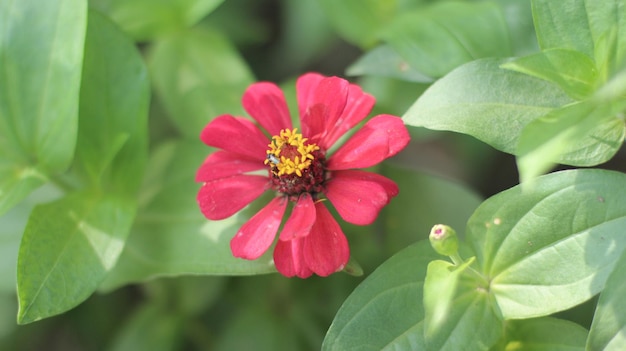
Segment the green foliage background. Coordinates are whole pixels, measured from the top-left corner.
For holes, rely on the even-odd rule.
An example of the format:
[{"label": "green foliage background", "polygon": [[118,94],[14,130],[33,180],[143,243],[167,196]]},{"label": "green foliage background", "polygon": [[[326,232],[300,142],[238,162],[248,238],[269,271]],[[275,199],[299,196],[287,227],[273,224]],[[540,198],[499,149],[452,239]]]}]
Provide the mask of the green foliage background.
[{"label": "green foliage background", "polygon": [[[420,350],[559,350],[620,350],[626,347],[625,290],[626,204],[623,143],[626,100],[626,2],[622,0],[503,0],[481,1],[367,0],[0,0],[0,349],[17,350]],[[287,279],[274,273],[270,253],[253,262],[232,258],[228,243],[237,228],[268,199],[264,197],[236,216],[217,222],[206,221],[196,206],[194,172],[211,150],[199,141],[200,130],[213,118],[222,113],[245,115],[240,100],[245,87],[258,79],[279,82],[295,112],[294,78],[307,71],[350,77],[378,99],[375,112],[402,116],[413,138],[407,150],[375,169],[399,183],[400,192],[372,226],[362,227],[341,223],[364,275],[359,277],[339,273],[327,278]],[[441,222],[458,230],[465,264],[457,265],[436,254],[425,241],[431,227]]]}]

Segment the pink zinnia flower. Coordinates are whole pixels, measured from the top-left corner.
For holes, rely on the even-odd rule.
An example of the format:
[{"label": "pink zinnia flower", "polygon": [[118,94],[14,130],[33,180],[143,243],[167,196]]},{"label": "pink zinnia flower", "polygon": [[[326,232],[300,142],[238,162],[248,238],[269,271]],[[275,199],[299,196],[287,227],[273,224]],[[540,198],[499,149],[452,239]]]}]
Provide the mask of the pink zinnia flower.
[{"label": "pink zinnia flower", "polygon": [[[375,99],[344,79],[309,73],[298,78],[296,85],[300,119],[300,130],[294,128],[283,93],[275,84],[266,82],[253,83],[245,92],[242,101],[244,108],[271,137],[269,137],[250,120],[230,115],[221,115],[209,123],[201,133],[201,140],[207,145],[221,149],[208,156],[197,172],[196,180],[203,183],[197,198],[202,213],[210,220],[219,220],[231,216],[249,204],[267,190],[276,192],[277,196],[240,228],[231,241],[233,256],[251,260],[257,259],[272,246],[289,202],[294,204],[291,214],[284,224],[275,247],[273,256],[276,269],[285,276],[306,278],[314,273],[320,276],[326,276],[343,269],[349,259],[349,248],[347,240],[340,227],[327,208],[325,199],[329,200],[343,219],[357,225],[372,224],[379,212],[398,192],[398,186],[387,177],[356,169],[370,167],[398,153],[408,144],[410,137],[401,119],[391,115],[378,115],[369,120],[346,142],[330,155],[328,151],[346,132],[364,119],[372,109]],[[265,176],[253,171],[267,170]]]}]

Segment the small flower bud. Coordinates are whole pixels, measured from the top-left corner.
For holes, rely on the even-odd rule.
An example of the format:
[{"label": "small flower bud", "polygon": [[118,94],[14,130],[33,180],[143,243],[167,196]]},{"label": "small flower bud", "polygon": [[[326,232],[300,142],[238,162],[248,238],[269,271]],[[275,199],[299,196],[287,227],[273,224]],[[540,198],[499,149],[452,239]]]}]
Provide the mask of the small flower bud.
[{"label": "small flower bud", "polygon": [[429,237],[431,245],[435,251],[439,254],[446,256],[451,256],[457,254],[458,248],[458,239],[455,230],[450,227],[446,225],[440,224],[436,224],[431,230]]}]

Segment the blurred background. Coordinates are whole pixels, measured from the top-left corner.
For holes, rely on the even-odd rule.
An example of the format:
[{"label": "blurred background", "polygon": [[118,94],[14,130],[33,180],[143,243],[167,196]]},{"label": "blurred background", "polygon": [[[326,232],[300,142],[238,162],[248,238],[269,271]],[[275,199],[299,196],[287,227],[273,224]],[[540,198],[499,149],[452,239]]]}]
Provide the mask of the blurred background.
[{"label": "blurred background", "polygon": [[[497,151],[469,136],[445,132],[433,132],[411,127],[412,143],[404,152],[381,166],[380,171],[400,184],[400,195],[385,209],[376,223],[366,229],[341,223],[350,242],[353,257],[358,260],[365,274],[359,277],[339,273],[327,278],[288,279],[276,274],[234,277],[188,276],[158,278],[98,292],[78,307],[64,314],[22,326],[16,326],[17,301],[13,286],[0,289],[0,350],[293,350],[319,350],[325,334],[341,304],[362,280],[385,260],[406,246],[425,238],[433,224],[443,222],[453,225],[461,232],[472,210],[484,199],[519,183],[514,157]],[[277,82],[285,87],[287,96],[293,96],[293,82],[300,74],[311,71],[344,77],[358,83],[378,99],[374,113],[386,113],[401,116],[430,84],[427,78],[422,82],[360,71],[355,63],[378,44],[376,38],[361,37],[359,30],[367,14],[345,15],[333,0],[225,0],[215,10],[198,20],[192,28],[205,28],[222,36],[232,45],[255,79]],[[179,137],[179,131],[168,116],[169,112],[158,77],[153,77],[155,86],[150,113],[151,149],[156,149],[165,141]],[[518,42],[512,53],[532,52],[535,47],[529,1],[500,1],[510,21],[516,22],[526,41]],[[436,1],[380,0],[381,11],[389,7],[387,22],[406,9],[418,8]],[[133,31],[140,52],[148,58],[159,49],[150,36],[142,37],[141,31]],[[564,314],[587,328],[591,322],[587,320],[593,301]],[[117,18],[125,15],[113,11],[122,1],[90,0],[91,7]],[[602,168],[625,170],[623,151]],[[189,211],[196,211],[193,178],[195,168],[187,169],[191,196]],[[17,259],[17,252],[1,252],[3,262]],[[19,242],[19,238],[0,236],[0,240],[11,240]]]}]

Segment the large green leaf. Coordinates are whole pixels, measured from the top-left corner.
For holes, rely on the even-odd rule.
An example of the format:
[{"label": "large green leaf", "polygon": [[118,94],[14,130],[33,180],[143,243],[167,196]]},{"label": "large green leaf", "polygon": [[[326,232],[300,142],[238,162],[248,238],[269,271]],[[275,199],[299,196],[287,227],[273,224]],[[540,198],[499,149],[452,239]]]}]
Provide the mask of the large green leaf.
[{"label": "large green leaf", "polygon": [[146,67],[132,42],[110,21],[95,11],[90,11],[85,50],[83,80],[81,88],[79,131],[76,154],[76,166],[90,186],[130,194],[137,191],[147,156],[147,112],[149,96],[149,86]]},{"label": "large green leaf", "polygon": [[348,297],[338,312],[328,331],[321,350],[416,350],[425,349],[424,330],[424,311],[422,303],[424,281],[426,274],[426,268],[429,262],[439,257],[432,249],[427,241],[421,241],[396,254],[377,269]]},{"label": "large green leaf", "polygon": [[587,343],[587,350],[599,350],[616,351],[626,349],[626,302],[623,297],[626,296],[626,254],[623,254],[608,279],[605,287],[600,296]]},{"label": "large green leaf", "polygon": [[573,101],[564,92],[554,85],[539,79],[500,68],[505,61],[494,59],[483,59],[468,63],[451,72],[431,86],[409,109],[403,117],[406,124],[437,130],[448,130],[471,135],[499,150],[513,154],[517,147],[518,138],[522,130],[529,122]]},{"label": "large green leaf", "polygon": [[383,38],[413,67],[426,76],[435,77],[441,77],[463,63],[486,57],[507,57],[511,55],[511,46],[507,28],[501,8],[493,3],[488,2],[472,3],[447,1],[438,2],[431,6],[403,14],[393,21],[389,27],[384,31]]},{"label": "large green leaf", "polygon": [[45,182],[48,175],[64,171],[72,160],[76,139],[79,90],[83,55],[83,46],[87,14],[85,0],[52,0],[43,2],[34,0],[0,1],[0,91],[0,214],[20,201],[31,191]]},{"label": "large green leaf", "polygon": [[19,304],[18,323],[24,324],[64,312],[84,301],[93,293],[105,276],[113,267],[124,246],[124,242],[130,228],[134,213],[134,205],[128,200],[111,195],[102,195],[87,193],[74,193],[62,199],[46,204],[36,206],[32,212],[21,243],[18,257],[17,276]]},{"label": "large green leaf", "polygon": [[617,172],[600,170],[573,170],[554,173],[537,178],[531,183],[518,186],[503,192],[485,201],[468,221],[467,231],[468,241],[473,247],[483,273],[491,282],[490,287],[505,318],[525,318],[546,315],[572,307],[590,298],[602,290],[607,279],[626,245],[626,187],[626,175]]},{"label": "large green leaf", "polygon": [[97,287],[115,263],[122,250],[135,212],[134,202],[118,196],[130,196],[139,186],[147,152],[146,142],[148,87],[146,70],[132,43],[111,22],[95,12],[91,12],[87,32],[81,92],[78,148],[76,154],[76,167],[95,191],[76,194],[49,204],[36,207],[31,214],[20,248],[18,259],[18,290],[20,301],[19,323],[27,323],[66,311],[86,299]]},{"label": "large green leaf", "polygon": [[545,351],[581,351],[585,350],[585,343],[588,333],[586,329],[575,323],[565,320],[548,317],[542,317],[542,318],[507,321],[506,340],[504,350]]},{"label": "large green leaf", "polygon": [[221,114],[242,115],[241,97],[244,91],[253,80],[252,74],[243,60],[227,40],[216,32],[205,29],[196,29],[169,36],[158,41],[150,56],[150,68],[157,91],[174,123],[183,134],[191,138],[196,139],[205,125],[213,118]]},{"label": "large green leaf", "polygon": [[168,33],[174,32],[191,26],[200,20],[220,5],[224,0],[100,0],[90,0],[90,4],[94,7],[105,13],[115,21],[125,31],[138,41],[151,40]]},{"label": "large green leaf", "polygon": [[173,276],[189,274],[238,275],[254,274],[274,272],[275,268],[271,262],[271,251],[257,260],[251,261],[233,258],[229,244],[231,238],[250,215],[246,214],[239,214],[221,221],[209,221],[201,214],[196,199],[199,184],[194,183],[194,170],[198,168],[209,151],[199,140],[165,144],[156,151],[147,171],[148,176],[144,184],[142,198],[143,204],[119,262],[103,284],[101,289],[110,290],[126,283],[141,281],[160,276]]}]

